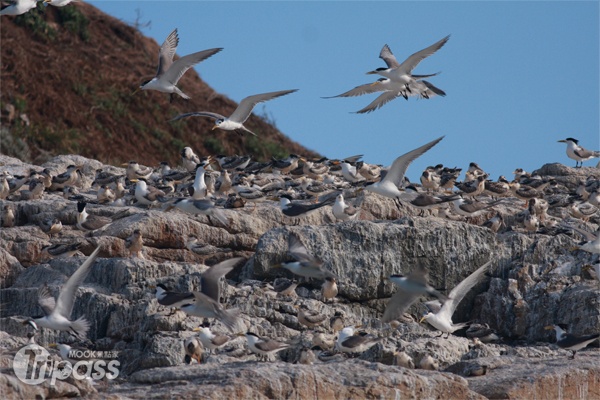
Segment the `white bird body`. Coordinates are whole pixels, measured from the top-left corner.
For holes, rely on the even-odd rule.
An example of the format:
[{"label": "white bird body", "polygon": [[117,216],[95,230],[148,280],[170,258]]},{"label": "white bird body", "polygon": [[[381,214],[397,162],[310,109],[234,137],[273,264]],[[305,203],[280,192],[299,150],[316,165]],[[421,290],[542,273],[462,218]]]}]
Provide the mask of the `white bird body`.
[{"label": "white bird body", "polygon": [[484,277],[486,272],[490,266],[492,262],[489,261],[475,271],[455,287],[449,294],[449,299],[445,301],[440,310],[436,314],[429,312],[420,320],[426,320],[430,325],[443,332],[448,333],[452,333],[457,330],[463,328],[468,325],[465,323],[453,324],[452,317],[458,305],[469,291]]},{"label": "white bird body", "polygon": [[194,182],[192,186],[194,190],[192,197],[192,199],[197,200],[204,199],[207,195],[208,192],[206,183],[205,182],[205,170],[203,166],[198,166],[196,170],[196,174]]},{"label": "white bird body", "polygon": [[184,93],[176,86],[178,82],[188,69],[222,50],[222,48],[216,48],[205,50],[184,56],[174,61],[173,60],[179,41],[176,28],[169,35],[163,43],[159,51],[159,60],[157,73],[155,77],[149,81],[142,84],[138,90],[154,90],[171,94],[177,94],[185,99],[191,98]]},{"label": "white bird body", "polygon": [[402,184],[406,171],[411,163],[417,158],[429,150],[445,137],[443,136],[418,148],[396,158],[392,164],[384,178],[378,182],[366,185],[365,190],[370,191],[389,198],[400,199],[402,196],[402,192],[397,188]]},{"label": "white bird body", "polygon": [[36,7],[38,0],[16,0],[15,3],[8,6],[0,11],[0,15],[21,15],[27,12]]},{"label": "white bird body", "polygon": [[242,124],[249,118],[255,106],[260,103],[298,91],[295,89],[293,90],[285,90],[254,95],[244,98],[239,104],[235,111],[228,117],[212,112],[204,111],[182,114],[172,119],[171,121],[175,121],[184,118],[195,116],[201,116],[215,119],[215,124],[212,129],[218,128],[229,131],[244,131],[256,136],[256,134],[248,129]]},{"label": "white bird body", "polygon": [[567,144],[566,153],[568,157],[576,161],[576,168],[582,166],[582,162],[586,161],[591,159],[600,157],[600,151],[591,151],[584,148],[578,145],[578,140],[571,138],[566,138],[568,139],[558,141]]},{"label": "white bird body", "polygon": [[83,317],[73,321],[68,319],[72,311],[77,289],[82,284],[90,270],[99,252],[99,246],[73,274],[62,287],[57,300],[52,297],[45,286],[40,289],[38,302],[46,314],[44,317],[27,320],[36,328],[38,326],[56,330],[67,331],[73,334],[81,339],[84,338],[90,326],[89,322]]}]

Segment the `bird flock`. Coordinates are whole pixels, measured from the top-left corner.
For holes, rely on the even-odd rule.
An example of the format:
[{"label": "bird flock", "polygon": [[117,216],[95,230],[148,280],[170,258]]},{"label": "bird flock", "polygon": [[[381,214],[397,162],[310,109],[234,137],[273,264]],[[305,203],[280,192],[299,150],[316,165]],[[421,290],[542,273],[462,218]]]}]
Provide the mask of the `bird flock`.
[{"label": "bird flock", "polygon": [[[32,170],[29,175],[16,175],[4,170],[0,175],[0,198],[3,202],[2,227],[15,227],[15,203],[40,199],[58,193],[76,204],[76,229],[92,233],[126,216],[125,211],[108,217],[87,213],[86,206],[91,203],[95,206],[137,207],[206,216],[213,226],[227,227],[239,212],[255,213],[261,203],[278,203],[283,223],[301,224],[306,215],[330,208],[333,223],[359,220],[366,202],[374,196],[391,199],[401,211],[408,208],[440,217],[481,225],[498,234],[508,230],[520,230],[529,234],[578,234],[584,240],[577,248],[596,257],[600,252],[600,231],[590,231],[590,218],[597,221],[600,204],[600,180],[593,173],[580,182],[573,193],[555,180],[516,169],[512,181],[501,175],[495,182],[476,162],[470,163],[461,182],[462,169],[439,164],[425,168],[418,183],[411,183],[405,175],[410,164],[442,141],[442,136],[400,156],[388,167],[365,163],[360,155],[339,159],[309,159],[292,153],[287,158],[258,162],[250,156],[209,155],[200,158],[189,145],[181,150],[181,167],[171,167],[165,161],[155,168],[131,161],[123,165],[124,171],[97,170],[91,188],[83,187],[82,171],[85,165],[69,165],[65,171]],[[392,275],[388,278],[397,288],[380,317],[381,322],[396,327],[405,320],[408,309],[423,297],[435,298],[424,303],[428,310],[421,319],[446,336],[468,327],[467,336],[484,341],[500,340],[488,327],[451,321],[457,306],[470,290],[485,278],[492,265],[489,260],[446,294],[430,285],[427,268],[416,268],[406,276]],[[231,332],[246,338],[248,348],[261,359],[269,359],[273,354],[293,346],[252,332],[240,332],[240,310],[229,309],[221,301],[220,286],[224,276],[246,260],[232,257],[203,272],[199,291],[177,292],[160,283],[154,287],[157,304],[194,316],[217,321]],[[379,55],[387,67],[368,72],[383,77],[374,82],[361,85],[334,97],[349,97],[382,92],[375,100],[357,113],[370,113],[397,98],[445,96],[444,92],[425,79],[438,74],[413,75],[412,71],[423,60],[442,48],[451,36],[447,36],[432,45],[413,54],[400,64],[386,44]],[[27,318],[25,322],[36,330],[44,328],[68,332],[78,339],[84,339],[91,325],[83,316],[71,320],[76,294],[98,256],[100,248],[96,248],[62,287],[56,301],[46,286],[39,287],[38,302],[46,316]],[[321,283],[322,302],[334,302],[345,279],[335,275],[319,257],[309,252],[298,236],[291,232],[288,237],[287,261],[276,265],[292,273],[295,278],[282,287],[265,286],[278,295],[294,295],[300,280]],[[176,84],[188,69],[220,52],[221,48],[205,50],[173,60],[179,40],[176,28],[160,46],[157,75],[137,89],[155,90],[188,99]],[[256,134],[243,125],[257,104],[293,93],[294,89],[252,95],[244,99],[229,117],[209,111],[190,112],[174,117],[172,121],[197,116],[216,120],[213,128]],[[382,336],[361,330],[361,326],[344,326],[342,318],[334,316],[329,324],[337,336],[334,347],[337,353],[361,353],[382,340]],[[203,351],[216,352],[234,337],[213,332],[208,322],[195,329],[196,334],[183,342],[187,362],[203,360]],[[577,336],[567,333],[563,325],[548,326],[556,331],[557,344],[575,352],[596,339],[598,335]],[[328,318],[303,304],[296,304],[299,323],[312,330],[325,323]],[[600,152],[585,150],[574,138],[566,138],[567,156],[576,161],[576,168],[585,161],[600,156]],[[72,256],[81,248],[82,243],[58,243],[43,249],[44,257]],[[131,257],[144,258],[144,242],[141,230],[135,229],[125,243]],[[19,15],[36,6],[37,0],[19,0],[1,11],[0,15]],[[54,217],[40,222],[40,229],[51,237],[60,237],[63,221]],[[218,249],[189,237],[185,247],[200,255],[214,254]],[[506,204],[524,201],[523,210],[508,216]],[[65,6],[71,1],[45,0],[51,6]],[[323,352],[319,356],[326,360],[337,356]],[[251,202],[252,211],[244,211]],[[594,272],[600,275],[597,263]]]}]

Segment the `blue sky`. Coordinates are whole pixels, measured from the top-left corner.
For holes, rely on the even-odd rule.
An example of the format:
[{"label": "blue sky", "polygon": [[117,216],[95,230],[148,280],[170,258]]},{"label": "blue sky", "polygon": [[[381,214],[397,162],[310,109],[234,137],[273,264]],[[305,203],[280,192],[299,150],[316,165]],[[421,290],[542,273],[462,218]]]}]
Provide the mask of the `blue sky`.
[{"label": "blue sky", "polygon": [[[434,1],[349,2],[345,1],[294,2],[130,1],[90,1],[96,7],[126,22],[134,22],[139,9],[142,22],[149,21],[152,26],[141,30],[160,44],[175,27],[179,29],[180,43],[176,54],[183,55],[213,47],[224,47],[223,51],[197,66],[196,70],[211,87],[237,102],[249,95],[272,91],[298,88],[297,92],[256,107],[256,113],[270,115],[280,130],[292,139],[333,159],[362,153],[366,162],[389,165],[396,157],[442,135],[447,138],[410,166],[407,176],[415,181],[426,166],[441,163],[466,169],[471,161],[476,162],[495,179],[501,174],[511,179],[515,167],[531,171],[546,163],[560,162],[573,167],[575,162],[566,157],[565,145],[556,141],[569,137],[577,138],[584,147],[600,151],[599,6],[598,1]],[[362,115],[350,113],[368,105],[376,95],[347,98],[323,99],[346,91],[358,85],[375,81],[377,76],[364,74],[385,64],[377,57],[383,45],[387,43],[400,62],[413,53],[432,44],[448,34],[452,37],[443,48],[417,66],[413,73],[443,72],[429,81],[446,92],[447,96],[424,100],[398,98],[373,113]],[[586,166],[597,165],[592,160]]]}]

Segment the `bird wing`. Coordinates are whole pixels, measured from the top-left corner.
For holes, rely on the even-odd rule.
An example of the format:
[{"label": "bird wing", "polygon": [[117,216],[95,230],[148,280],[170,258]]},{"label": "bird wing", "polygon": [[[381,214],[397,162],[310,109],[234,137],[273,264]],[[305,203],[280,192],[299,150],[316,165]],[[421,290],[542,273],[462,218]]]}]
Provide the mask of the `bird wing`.
[{"label": "bird wing", "polygon": [[181,114],[174,118],[168,121],[171,122],[181,119],[194,116],[200,116],[212,118],[216,120],[220,120],[218,119],[224,120],[226,117],[220,114],[211,112],[203,111],[199,111],[201,112],[193,112]]},{"label": "bird wing", "polygon": [[163,78],[175,85],[188,69],[204,60],[221,51],[223,48],[213,48],[190,54],[180,58],[173,62],[171,66],[167,70],[163,72]]},{"label": "bird wing", "polygon": [[381,87],[380,80],[372,83],[360,85],[350,90],[339,95],[334,96],[324,97],[323,98],[349,97],[353,97],[379,92],[386,89]]},{"label": "bird wing", "polygon": [[406,59],[398,68],[402,70],[407,73],[409,73],[424,59],[430,56],[440,49],[450,39],[450,34],[439,41],[428,47],[413,54]]},{"label": "bird wing", "polygon": [[583,236],[587,241],[594,241],[597,237],[593,234],[592,233],[580,228],[568,224],[564,222],[560,224],[560,225],[566,228],[571,229],[577,232]]},{"label": "bird wing", "polygon": [[[442,97],[446,96],[446,93],[442,90],[438,88],[429,82],[424,80],[420,81],[417,81],[419,85],[419,83],[421,83],[430,91],[436,95],[442,96]],[[428,93],[430,97],[432,95]]]},{"label": "bird wing", "polygon": [[275,341],[276,340],[267,339],[263,339],[255,343],[255,347],[260,350],[264,352],[270,352],[278,349],[282,349],[288,347],[289,345]]},{"label": "bird wing", "polygon": [[297,91],[297,88],[292,90],[286,90],[253,95],[245,98],[241,101],[236,109],[229,118],[229,120],[240,123],[244,123],[250,115],[254,107],[259,103],[267,101],[287,94],[292,93]]},{"label": "bird wing", "polygon": [[72,275],[63,286],[61,290],[53,312],[68,318],[72,311],[76,289],[82,284],[91,268],[99,252],[100,247],[97,247],[94,251],[78,269]]},{"label": "bird wing", "polygon": [[54,297],[51,294],[47,285],[48,284],[43,284],[38,291],[38,303],[43,310],[46,315],[50,315],[54,309],[56,304]]},{"label": "bird wing", "polygon": [[177,31],[176,27],[169,35],[165,40],[161,46],[159,52],[158,68],[156,76],[159,76],[169,69],[173,62],[173,58],[175,54],[178,44],[179,40]]},{"label": "bird wing", "polygon": [[382,322],[389,322],[397,319],[401,317],[412,304],[418,299],[419,295],[418,293],[407,292],[402,290],[398,290],[392,297],[388,303],[382,317]]},{"label": "bird wing", "polygon": [[400,66],[400,64],[397,60],[396,58],[387,44],[385,44],[380,52],[380,53],[379,57],[384,60],[388,68],[396,68]]},{"label": "bird wing", "polygon": [[230,337],[223,335],[217,335],[211,339],[211,342],[216,346],[220,346],[230,340]]},{"label": "bird wing", "polygon": [[238,257],[224,261],[213,266],[201,275],[201,292],[207,296],[218,302],[220,297],[219,282],[220,278],[230,272],[239,261],[243,259],[243,257]]},{"label": "bird wing", "polygon": [[311,254],[308,251],[304,245],[300,241],[298,237],[294,234],[290,233],[288,240],[288,252],[291,256],[297,260],[302,262],[317,263],[321,263],[321,261],[317,259]]},{"label": "bird wing", "polygon": [[369,113],[376,110],[380,108],[389,102],[397,98],[398,97],[402,96],[402,92],[394,91],[385,91],[369,104],[365,107],[354,113],[360,114]]},{"label": "bird wing", "polygon": [[422,146],[396,158],[389,170],[383,179],[385,181],[392,181],[396,186],[400,186],[409,165],[417,158],[422,155],[442,140],[446,136],[443,136]]},{"label": "bird wing", "polygon": [[445,301],[440,312],[451,321],[452,316],[455,311],[457,306],[468,292],[482,279],[492,263],[492,261],[488,261],[487,263],[480,267],[456,286],[448,295],[449,299]]}]

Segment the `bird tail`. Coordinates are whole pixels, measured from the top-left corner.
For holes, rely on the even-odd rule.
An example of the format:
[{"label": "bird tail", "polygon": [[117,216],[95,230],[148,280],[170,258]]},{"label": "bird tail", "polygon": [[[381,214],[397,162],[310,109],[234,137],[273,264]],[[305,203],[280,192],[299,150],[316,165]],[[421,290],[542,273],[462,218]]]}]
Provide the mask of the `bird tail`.
[{"label": "bird tail", "polygon": [[73,334],[81,339],[84,339],[90,327],[90,323],[83,317],[81,317],[76,320],[71,322],[71,326],[70,327]]}]

